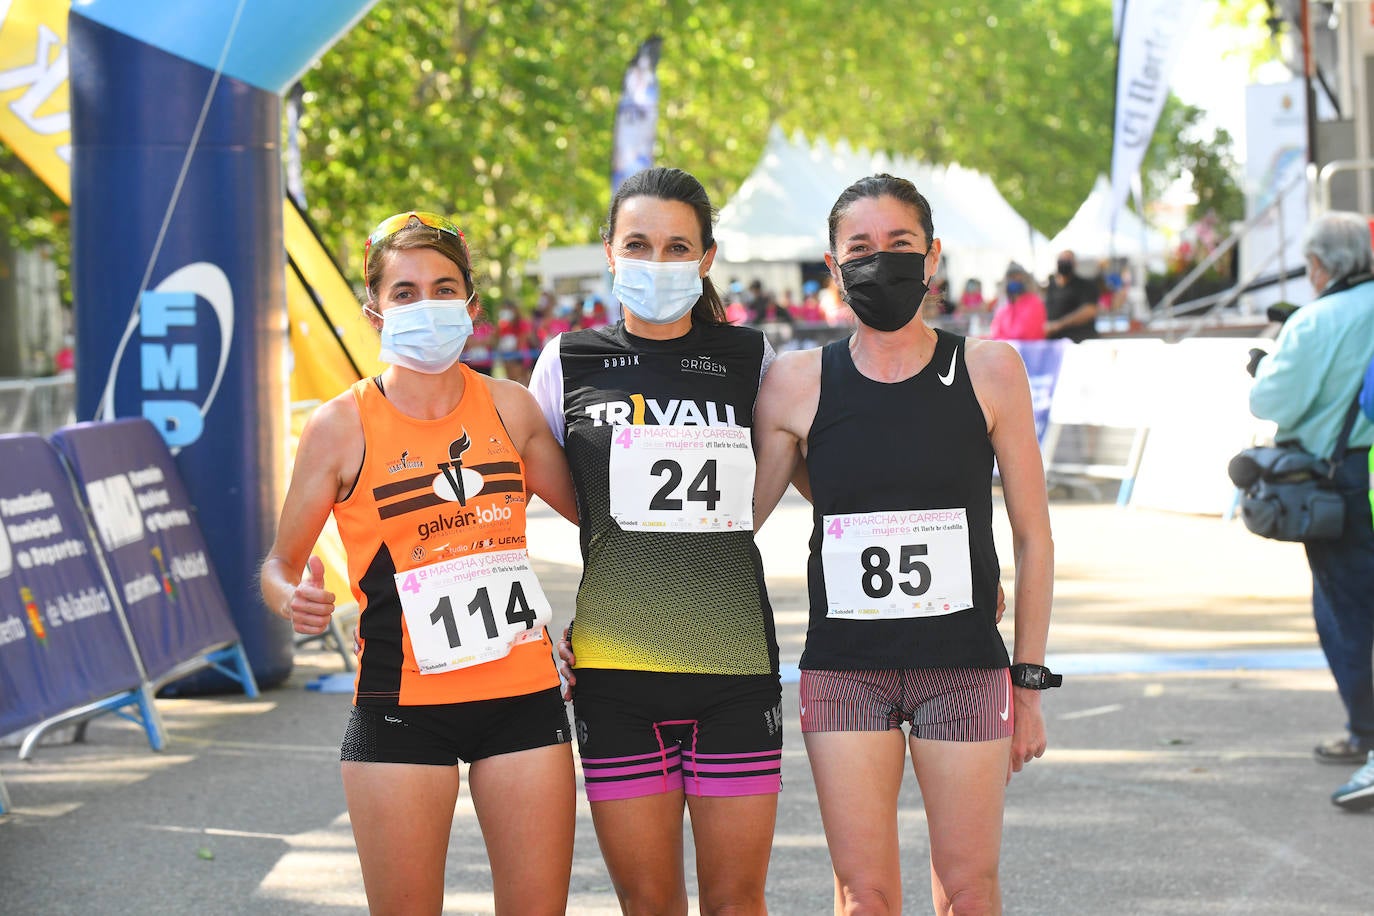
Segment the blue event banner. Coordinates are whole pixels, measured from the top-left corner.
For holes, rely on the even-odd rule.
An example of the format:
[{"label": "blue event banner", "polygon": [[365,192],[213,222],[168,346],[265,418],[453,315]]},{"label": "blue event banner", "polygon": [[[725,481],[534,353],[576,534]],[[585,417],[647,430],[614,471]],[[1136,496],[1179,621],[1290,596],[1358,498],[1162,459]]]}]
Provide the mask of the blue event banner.
[{"label": "blue event banner", "polygon": [[54,447],[36,434],[0,435],[0,509],[0,734],[7,734],[81,706],[137,688],[141,682],[138,666],[115,604],[107,588],[72,483]]},{"label": "blue event banner", "polygon": [[70,425],[53,434],[53,442],[67,459],[81,488],[148,677],[155,682],[178,665],[208,651],[239,640],[220,581],[209,556],[196,513],[166,444],[150,421],[140,418]]},{"label": "blue event banner", "polygon": [[1047,341],[1008,341],[1018,350],[1026,367],[1031,393],[1037,439],[1042,445],[1049,422],[1050,409],[1063,357],[1064,347],[1070,344],[1063,340]]}]

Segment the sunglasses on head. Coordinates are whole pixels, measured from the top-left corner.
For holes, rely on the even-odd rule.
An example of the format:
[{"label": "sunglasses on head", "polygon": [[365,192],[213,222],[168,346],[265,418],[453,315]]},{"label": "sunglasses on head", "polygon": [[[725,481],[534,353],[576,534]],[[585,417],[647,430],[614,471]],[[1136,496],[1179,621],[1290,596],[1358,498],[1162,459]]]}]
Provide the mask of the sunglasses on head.
[{"label": "sunglasses on head", "polygon": [[380,222],[366,240],[364,251],[364,265],[366,265],[372,246],[386,240],[409,225],[412,219],[427,227],[450,234],[458,238],[462,247],[466,249],[465,237],[459,228],[447,218],[431,212],[421,211],[407,211],[388,217]]}]

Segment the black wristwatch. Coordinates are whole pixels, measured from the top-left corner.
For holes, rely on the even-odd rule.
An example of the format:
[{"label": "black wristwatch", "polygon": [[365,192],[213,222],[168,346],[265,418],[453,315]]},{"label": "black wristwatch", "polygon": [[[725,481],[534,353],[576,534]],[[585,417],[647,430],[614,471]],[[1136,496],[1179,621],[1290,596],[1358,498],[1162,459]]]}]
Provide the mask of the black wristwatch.
[{"label": "black wristwatch", "polygon": [[1041,690],[1061,686],[1063,679],[1062,675],[1054,674],[1046,666],[1024,663],[1010,665],[1010,674],[1013,685],[1028,689]]}]

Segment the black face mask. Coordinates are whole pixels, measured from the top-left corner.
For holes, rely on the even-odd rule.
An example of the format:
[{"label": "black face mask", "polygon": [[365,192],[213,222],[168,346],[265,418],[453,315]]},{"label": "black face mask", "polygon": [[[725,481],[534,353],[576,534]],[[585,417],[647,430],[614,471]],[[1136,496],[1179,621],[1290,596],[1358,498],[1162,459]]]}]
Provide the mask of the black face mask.
[{"label": "black face mask", "polygon": [[924,278],[925,253],[880,251],[870,255],[843,263],[840,267],[845,293],[844,298],[864,325],[879,331],[896,331],[907,325],[915,315],[928,291]]},{"label": "black face mask", "polygon": [[1075,263],[1073,260],[1062,259],[1057,261],[1057,272],[1063,276],[1068,277],[1074,275]]}]

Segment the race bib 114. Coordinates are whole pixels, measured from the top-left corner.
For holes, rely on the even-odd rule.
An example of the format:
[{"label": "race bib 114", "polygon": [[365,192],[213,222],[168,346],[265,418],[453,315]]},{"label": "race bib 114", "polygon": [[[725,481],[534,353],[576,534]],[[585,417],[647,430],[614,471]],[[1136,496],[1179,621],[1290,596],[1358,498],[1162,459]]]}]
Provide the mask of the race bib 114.
[{"label": "race bib 114", "polygon": [[433,674],[460,669],[505,657],[514,645],[541,638],[545,626],[552,620],[551,608],[531,567],[525,549],[474,554],[397,573],[395,579],[412,647],[421,674]]}]

